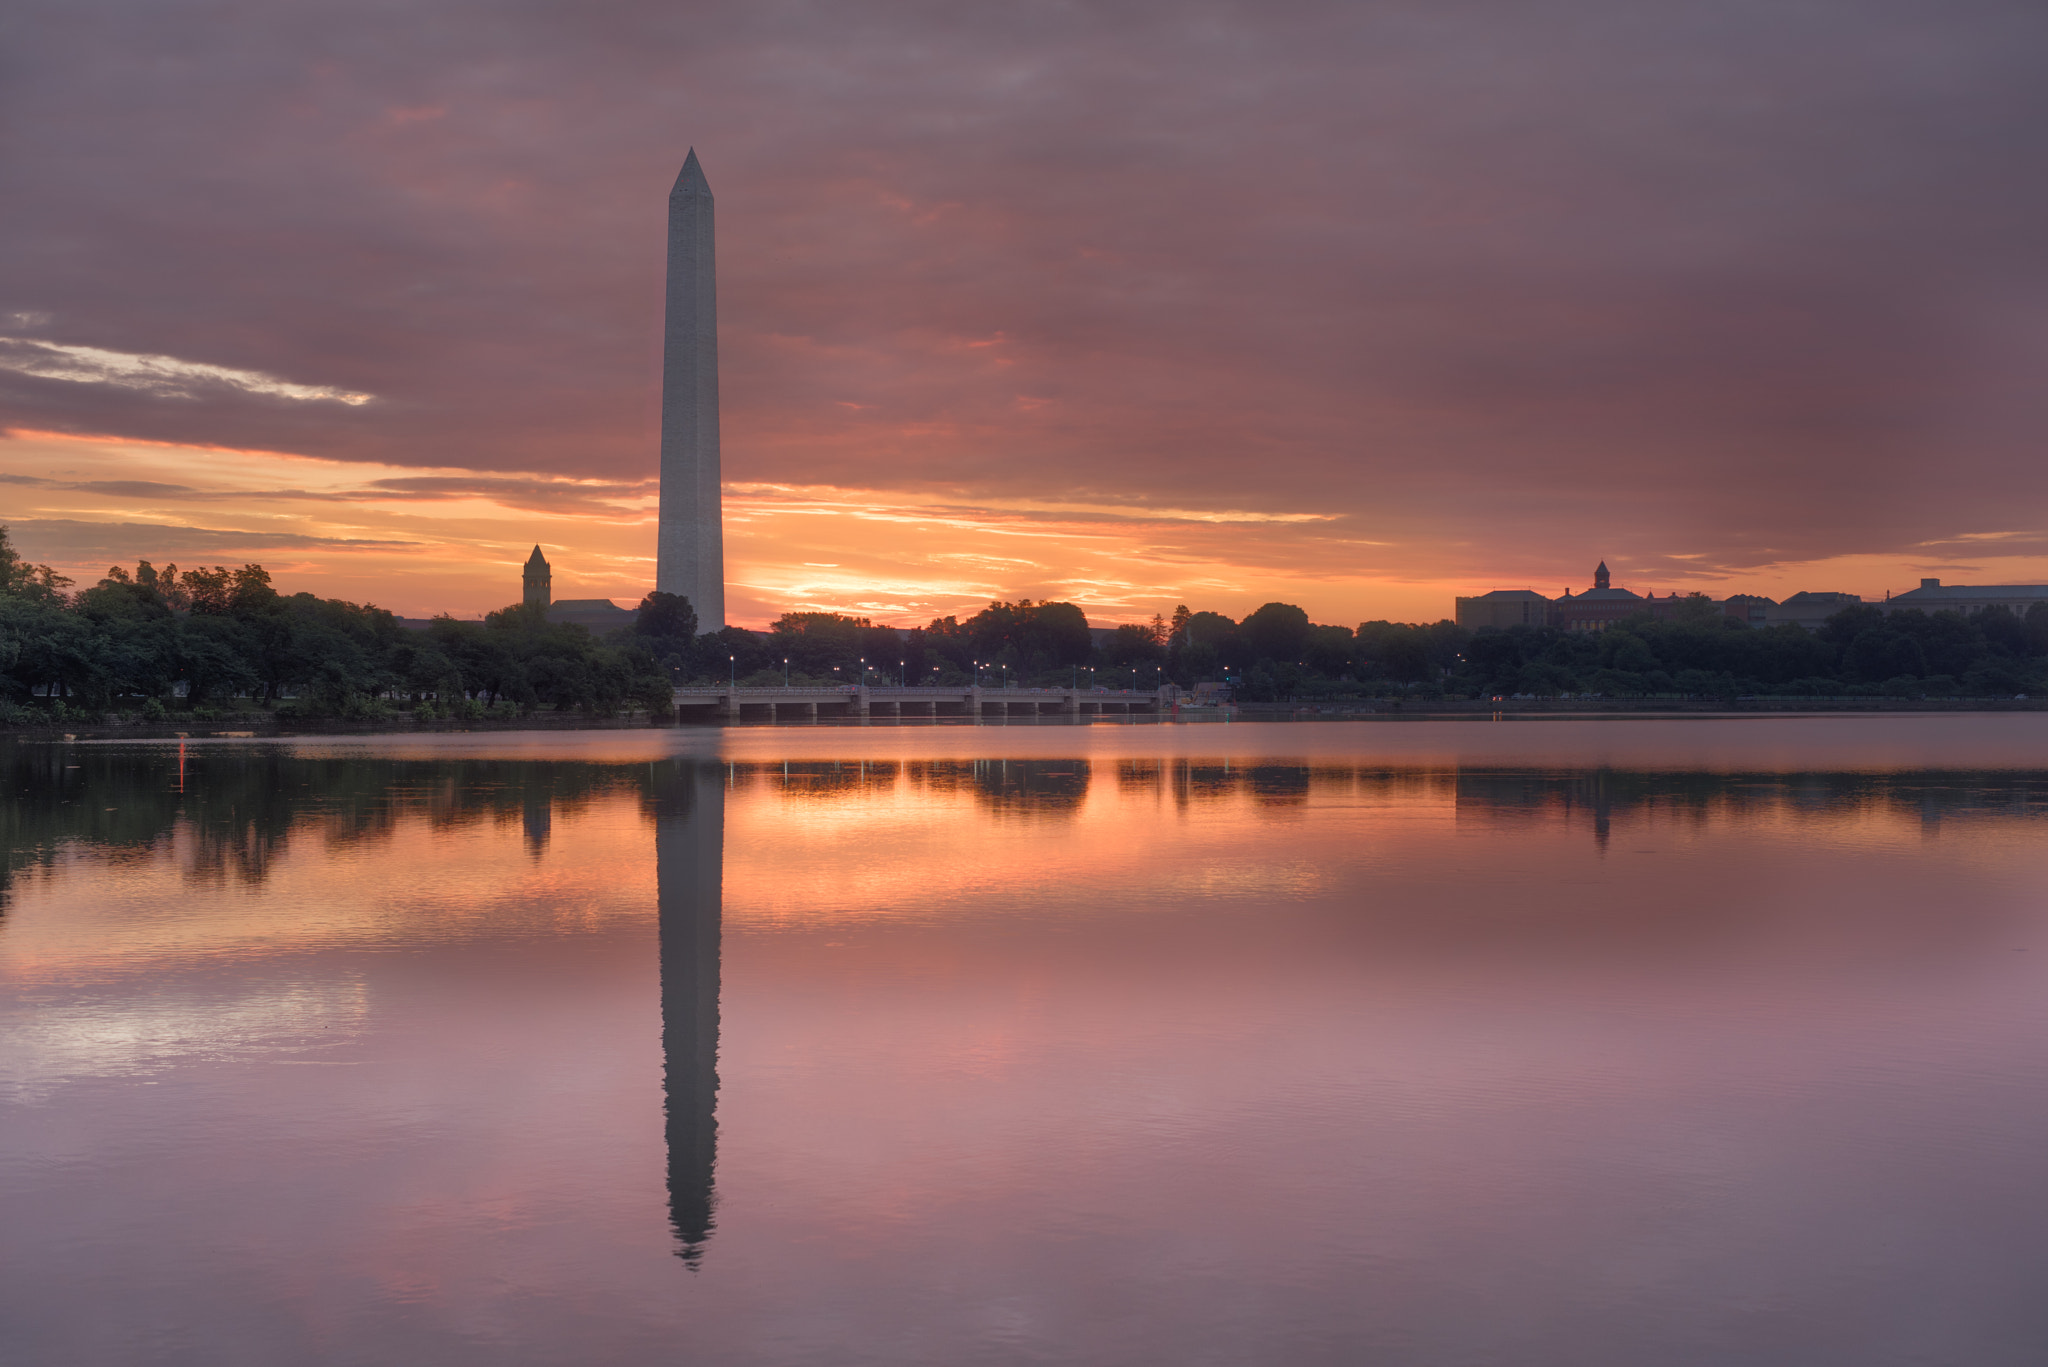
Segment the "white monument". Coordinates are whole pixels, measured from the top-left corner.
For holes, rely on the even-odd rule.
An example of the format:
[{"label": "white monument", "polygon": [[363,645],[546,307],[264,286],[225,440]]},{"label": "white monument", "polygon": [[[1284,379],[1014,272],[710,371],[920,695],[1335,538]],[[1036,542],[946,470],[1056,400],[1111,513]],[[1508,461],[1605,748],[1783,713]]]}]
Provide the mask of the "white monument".
[{"label": "white monument", "polygon": [[656,589],[688,598],[695,611],[700,634],[725,626],[716,322],[713,197],[692,148],[672,190],[669,205],[658,543]]}]

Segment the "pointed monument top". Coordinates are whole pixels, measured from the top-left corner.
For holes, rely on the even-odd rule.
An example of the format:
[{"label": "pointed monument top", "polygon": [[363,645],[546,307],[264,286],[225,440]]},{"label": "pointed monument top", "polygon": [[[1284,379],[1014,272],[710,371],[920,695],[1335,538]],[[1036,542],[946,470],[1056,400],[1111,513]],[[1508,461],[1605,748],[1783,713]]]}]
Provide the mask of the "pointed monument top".
[{"label": "pointed monument top", "polygon": [[1610,584],[1610,573],[1603,559],[1599,564],[1595,573],[1595,587],[1603,589],[1608,588]]},{"label": "pointed monument top", "polygon": [[672,194],[697,194],[710,195],[709,187],[698,160],[693,146],[689,151],[684,164],[672,190]]},{"label": "pointed monument top", "polygon": [[529,558],[528,564],[541,563],[546,563],[545,558],[539,545],[536,544]]}]

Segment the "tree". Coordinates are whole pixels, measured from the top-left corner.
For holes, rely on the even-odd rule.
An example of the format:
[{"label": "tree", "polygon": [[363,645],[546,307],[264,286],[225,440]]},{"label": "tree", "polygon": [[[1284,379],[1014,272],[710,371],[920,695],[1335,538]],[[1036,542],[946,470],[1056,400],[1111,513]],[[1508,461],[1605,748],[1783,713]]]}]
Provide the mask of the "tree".
[{"label": "tree", "polygon": [[1851,642],[1844,656],[1844,667],[1854,679],[1875,683],[1906,675],[1918,676],[1927,673],[1926,661],[1920,645],[1911,636],[1888,627],[1878,627],[1863,631]]},{"label": "tree", "polygon": [[1165,658],[1166,651],[1154,629],[1148,625],[1124,624],[1116,627],[1102,647],[1101,656],[1104,664],[1118,668],[1157,663]]},{"label": "tree", "polygon": [[1364,622],[1357,629],[1357,657],[1366,676],[1406,683],[1420,682],[1435,677],[1434,644],[1428,628],[1382,621]]},{"label": "tree", "polygon": [[[843,680],[854,683],[858,660],[868,656],[866,645],[875,626],[869,619],[828,612],[785,613],[772,624],[764,652],[750,633],[744,645],[734,639],[725,655],[761,656],[778,670],[786,657],[793,672],[814,677],[829,676],[836,667]],[[898,657],[891,632],[887,656],[892,667]],[[727,664],[724,654],[717,663]]]},{"label": "tree", "polygon": [[727,626],[699,638],[699,673],[722,682],[730,672],[742,677],[759,670],[780,667],[782,655],[773,653],[776,644],[772,635],[765,641],[760,634],[734,626]]},{"label": "tree", "polygon": [[1093,638],[1081,609],[1072,603],[1019,600],[1015,602],[994,601],[962,626],[976,660],[1006,664],[1021,673],[1030,674],[1087,663],[1093,656]]},{"label": "tree", "polygon": [[635,635],[667,642],[693,642],[697,634],[697,614],[687,597],[656,590],[645,596],[639,605],[632,630]]},{"label": "tree", "polygon": [[11,542],[7,526],[0,523],[0,594],[49,603],[61,602],[62,590],[74,582],[67,577],[55,573],[47,564],[33,565],[23,561]]},{"label": "tree", "polygon": [[1278,602],[1269,602],[1253,612],[1239,625],[1238,632],[1252,659],[1299,664],[1308,644],[1310,625],[1306,612],[1297,606]]},{"label": "tree", "polygon": [[1342,626],[1316,625],[1310,628],[1303,655],[1303,663],[1311,670],[1326,676],[1333,677],[1348,673],[1354,666],[1355,635],[1351,628]]}]

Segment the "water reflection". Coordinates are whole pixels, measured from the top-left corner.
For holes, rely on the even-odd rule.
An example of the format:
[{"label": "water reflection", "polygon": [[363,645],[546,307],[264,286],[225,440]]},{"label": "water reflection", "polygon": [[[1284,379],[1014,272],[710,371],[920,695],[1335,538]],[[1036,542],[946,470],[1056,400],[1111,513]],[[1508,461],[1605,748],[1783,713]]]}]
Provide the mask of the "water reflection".
[{"label": "water reflection", "polygon": [[866,797],[903,787],[909,791],[939,795],[971,794],[981,808],[992,813],[1058,815],[1076,812],[1088,794],[1092,773],[1091,762],[1083,758],[1047,760],[1040,759],[783,761],[770,764],[733,764],[730,768],[733,783],[742,786],[764,785],[791,799],[822,800]]},{"label": "water reflection", "polygon": [[1661,815],[1703,825],[1719,815],[1738,821],[1772,813],[1793,820],[1832,820],[1866,811],[1917,818],[1923,829],[1934,832],[1944,818],[2048,817],[2048,776],[2020,772],[1920,771],[1907,774],[1839,773],[1771,774],[1624,771],[1605,769],[1560,772],[1482,769],[1457,772],[1454,795],[1460,813],[1487,820],[1539,819],[1586,829],[1603,849],[1619,825]]},{"label": "water reflection", "polygon": [[345,846],[387,840],[406,821],[423,820],[440,829],[517,821],[534,856],[545,851],[553,820],[620,790],[643,791],[647,780],[637,767],[551,760],[435,759],[304,755],[278,746],[194,749],[0,744],[0,914],[18,877],[50,866],[63,846],[75,843],[121,859],[149,860],[167,854],[175,833],[188,877],[201,881],[259,885],[296,836],[315,829],[328,843]]},{"label": "water reflection", "polygon": [[[537,741],[524,759],[357,745],[213,747],[172,748],[0,747],[0,1195],[11,1211],[0,1244],[22,1270],[0,1294],[21,1361],[659,1361],[676,1346],[717,1362],[1597,1362],[2034,1361],[2040,1233],[2048,933],[2039,856],[2048,774],[1985,769],[1713,771],[1358,755],[1178,755],[1121,736],[1083,755],[685,758]],[[1942,1352],[1900,1334],[1938,1319]]]},{"label": "water reflection", "polygon": [[[282,745],[194,750],[0,744],[0,917],[18,880],[49,868],[62,847],[79,846],[119,860],[151,861],[176,851],[188,879],[257,886],[294,839],[313,829],[332,847],[387,841],[408,820],[451,830],[479,823],[516,824],[533,859],[544,856],[556,825],[611,795],[634,794],[654,810],[671,810],[673,787],[709,781],[658,765],[538,759],[424,758],[303,754]],[[793,802],[849,802],[897,791],[969,801],[996,817],[1066,821],[1088,804],[1099,768],[1120,800],[1142,799],[1147,792],[1182,812],[1237,801],[1276,815],[1314,801],[1384,803],[1449,802],[1464,820],[1555,822],[1604,844],[1622,824],[1645,818],[1831,820],[1858,813],[1910,818],[1931,833],[1947,821],[1998,816],[2033,820],[2048,812],[2048,774],[2013,770],[1764,773],[1487,767],[1411,767],[1318,761],[1078,757],[1070,758],[923,760],[797,760],[712,764],[734,790],[767,791]]]},{"label": "water reflection", "polygon": [[717,1119],[721,915],[726,770],[724,765],[683,760],[654,766],[649,775],[648,805],[654,821],[657,862],[664,1095],[670,1223],[685,1261],[696,1265],[713,1228]]}]

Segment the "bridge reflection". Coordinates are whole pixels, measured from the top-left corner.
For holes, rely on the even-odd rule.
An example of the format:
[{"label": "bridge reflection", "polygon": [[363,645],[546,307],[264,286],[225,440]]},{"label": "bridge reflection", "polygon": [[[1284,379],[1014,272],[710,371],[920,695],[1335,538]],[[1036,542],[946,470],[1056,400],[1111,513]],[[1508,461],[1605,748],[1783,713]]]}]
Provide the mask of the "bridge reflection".
[{"label": "bridge reflection", "polygon": [[720,965],[726,768],[721,764],[681,760],[652,766],[647,795],[655,827],[669,1218],[681,1258],[695,1266],[714,1228],[717,1121]]}]

